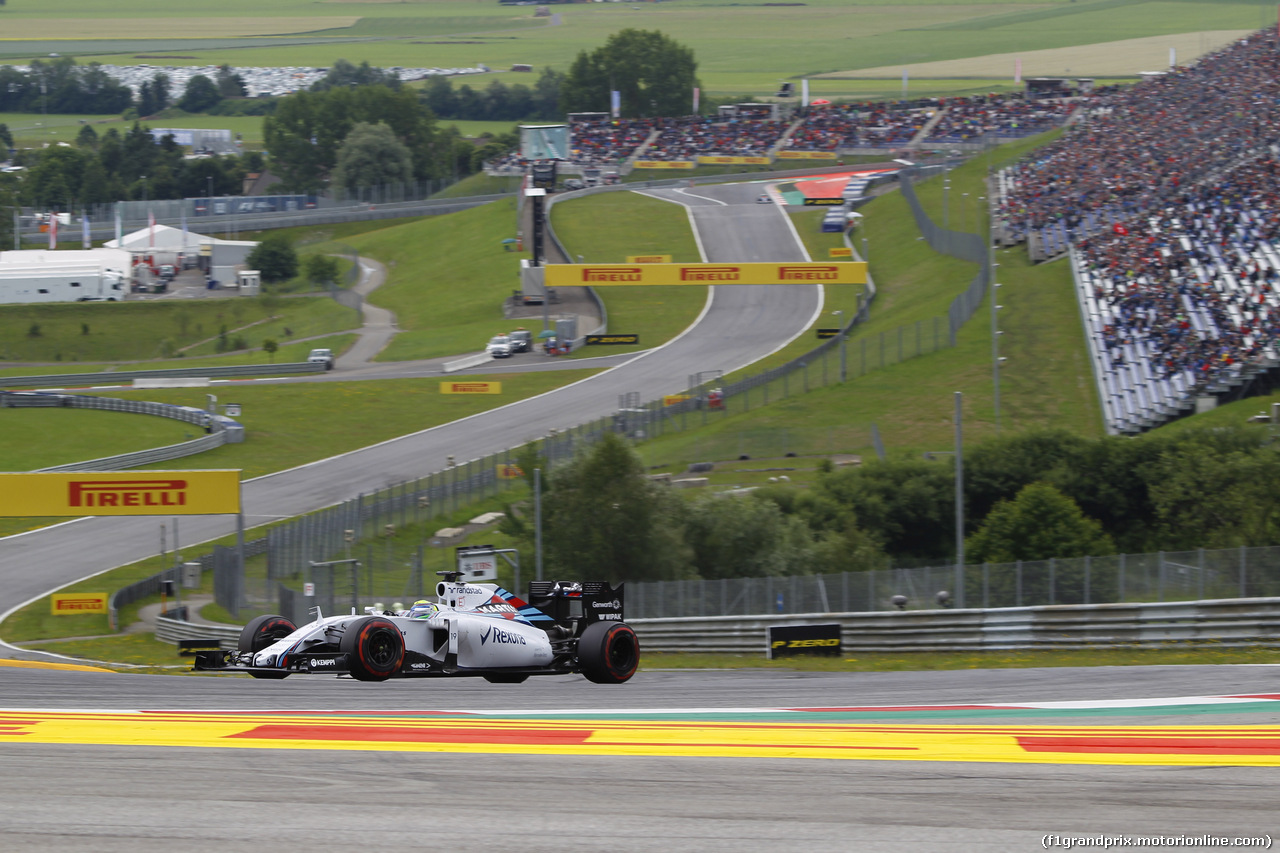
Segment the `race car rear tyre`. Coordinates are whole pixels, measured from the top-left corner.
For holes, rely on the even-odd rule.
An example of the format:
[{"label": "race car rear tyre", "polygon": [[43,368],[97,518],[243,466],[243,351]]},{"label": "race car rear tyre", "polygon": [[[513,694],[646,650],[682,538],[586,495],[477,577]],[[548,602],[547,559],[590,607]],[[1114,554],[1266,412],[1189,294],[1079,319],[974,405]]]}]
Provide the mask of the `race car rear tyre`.
[{"label": "race car rear tyre", "polygon": [[623,622],[595,622],[586,627],[578,641],[577,653],[580,671],[590,681],[601,684],[619,684],[629,680],[639,665],[639,644],[635,632]]},{"label": "race car rear tyre", "polygon": [[360,620],[347,627],[340,644],[340,651],[347,655],[350,674],[359,681],[383,681],[395,674],[402,666],[405,654],[404,639],[396,625],[387,619],[374,616]]},{"label": "race car rear tyre", "polygon": [[492,674],[487,674],[482,677],[487,681],[496,684],[518,684],[524,682],[529,676],[526,674],[509,674],[496,673]]},{"label": "race car rear tyre", "polygon": [[[296,626],[287,618],[277,615],[263,615],[252,620],[243,628],[238,641],[238,651],[255,653],[264,649],[296,630]],[[285,678],[290,673],[282,671],[254,671],[249,674],[255,678],[276,680]]]}]

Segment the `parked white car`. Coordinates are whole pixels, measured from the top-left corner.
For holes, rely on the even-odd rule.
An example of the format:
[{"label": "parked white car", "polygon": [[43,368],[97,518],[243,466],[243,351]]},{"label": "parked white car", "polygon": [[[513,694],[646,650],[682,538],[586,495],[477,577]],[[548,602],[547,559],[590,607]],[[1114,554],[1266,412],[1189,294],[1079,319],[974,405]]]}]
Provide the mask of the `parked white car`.
[{"label": "parked white car", "polygon": [[492,338],[486,346],[486,351],[495,358],[505,358],[510,357],[513,353],[513,345],[509,336],[505,335],[499,335]]}]

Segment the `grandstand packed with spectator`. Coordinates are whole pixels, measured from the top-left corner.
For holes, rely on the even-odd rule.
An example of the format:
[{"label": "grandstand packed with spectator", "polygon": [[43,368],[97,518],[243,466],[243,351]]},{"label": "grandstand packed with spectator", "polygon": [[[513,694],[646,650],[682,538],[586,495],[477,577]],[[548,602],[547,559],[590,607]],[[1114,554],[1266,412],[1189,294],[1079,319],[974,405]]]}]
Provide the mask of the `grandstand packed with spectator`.
[{"label": "grandstand packed with spectator", "polygon": [[1186,190],[1163,207],[1078,242],[1076,266],[1088,332],[1092,340],[1109,420],[1122,430],[1157,423],[1180,406],[1190,406],[1191,393],[1236,380],[1244,368],[1273,366],[1280,361],[1280,250],[1280,162],[1270,152],[1237,167],[1219,181]]},{"label": "grandstand packed with spectator", "polygon": [[1267,29],[1197,62],[1089,102],[1087,120],[999,177],[1000,223],[1004,237],[1025,237],[1049,256],[1070,248],[1108,426],[1117,432],[1134,432],[1159,423],[1193,406],[1196,396],[1224,391],[1258,370],[1280,365],[1280,104],[1280,71],[1275,33]]},{"label": "grandstand packed with spectator", "polygon": [[1076,100],[1029,100],[1022,95],[995,94],[986,96],[941,99],[939,105],[942,111],[936,124],[930,129],[925,141],[936,143],[958,143],[979,141],[991,135],[1001,138],[1014,138],[1032,135],[1057,126],[1066,121],[1077,107]]},{"label": "grandstand packed with spectator", "polygon": [[691,116],[669,120],[662,125],[659,136],[644,151],[643,158],[657,160],[691,160],[701,155],[744,156],[762,156],[768,154],[787,132],[791,124],[787,121],[715,116]]},{"label": "grandstand packed with spectator", "polygon": [[606,119],[591,121],[577,121],[572,124],[570,162],[585,165],[605,165],[624,161],[646,142],[658,121],[653,119]]},{"label": "grandstand packed with spectator", "polygon": [[921,130],[937,109],[936,99],[925,102],[913,102],[906,104],[864,103],[832,105],[819,108],[811,108],[800,125],[786,142],[790,150],[835,151],[840,149],[900,147],[910,142]]},{"label": "grandstand packed with spectator", "polygon": [[1275,140],[1280,129],[1280,77],[1275,34],[1270,29],[1246,38],[1192,66],[1145,80],[1117,93],[1089,99],[1083,120],[1004,176],[1001,189],[1001,217],[1010,238],[1022,238],[1030,231],[1058,222],[1073,230],[1104,227],[1116,219],[1156,207],[1177,194]]}]

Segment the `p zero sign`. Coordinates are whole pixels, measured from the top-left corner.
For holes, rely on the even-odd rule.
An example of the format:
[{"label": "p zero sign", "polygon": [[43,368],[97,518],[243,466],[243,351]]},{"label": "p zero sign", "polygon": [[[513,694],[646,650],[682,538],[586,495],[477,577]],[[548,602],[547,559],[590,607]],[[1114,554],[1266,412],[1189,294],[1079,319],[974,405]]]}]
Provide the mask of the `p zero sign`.
[{"label": "p zero sign", "polygon": [[795,655],[820,655],[839,656],[841,652],[841,626],[837,623],[830,624],[808,625],[773,626],[768,627],[768,655],[770,659]]},{"label": "p zero sign", "polygon": [[789,263],[746,262],[731,264],[694,263],[686,264],[653,263],[637,264],[550,264],[545,267],[545,284],[550,287],[563,286],[639,286],[742,284],[866,284],[866,266],[865,262]]},{"label": "p zero sign", "polygon": [[240,512],[240,473],[237,469],[192,471],[0,473],[0,516],[21,517],[59,516],[129,516],[235,514]]}]

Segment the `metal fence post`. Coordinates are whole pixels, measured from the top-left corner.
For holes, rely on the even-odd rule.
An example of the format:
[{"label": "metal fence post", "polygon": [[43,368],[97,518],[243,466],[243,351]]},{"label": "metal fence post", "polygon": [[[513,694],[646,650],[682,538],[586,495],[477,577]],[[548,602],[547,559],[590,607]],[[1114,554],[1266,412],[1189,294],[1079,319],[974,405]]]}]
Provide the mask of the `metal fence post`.
[{"label": "metal fence post", "polygon": [[1084,559],[1085,563],[1083,601],[1084,604],[1090,604],[1091,586],[1091,557],[1087,554]]},{"label": "metal fence post", "polygon": [[1239,549],[1239,597],[1246,597],[1247,583],[1246,579],[1247,575],[1247,555],[1245,546],[1241,545]]},{"label": "metal fence post", "polygon": [[1126,571],[1126,555],[1122,553],[1119,557],[1118,600],[1122,603],[1124,602],[1126,593],[1125,589]]},{"label": "metal fence post", "polygon": [[1157,567],[1158,571],[1157,576],[1157,581],[1158,601],[1163,603],[1164,599],[1165,567],[1164,551],[1159,551]]}]

